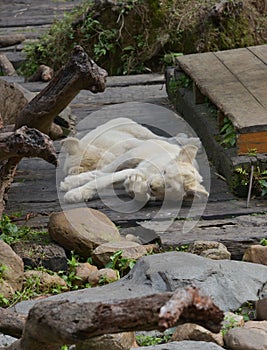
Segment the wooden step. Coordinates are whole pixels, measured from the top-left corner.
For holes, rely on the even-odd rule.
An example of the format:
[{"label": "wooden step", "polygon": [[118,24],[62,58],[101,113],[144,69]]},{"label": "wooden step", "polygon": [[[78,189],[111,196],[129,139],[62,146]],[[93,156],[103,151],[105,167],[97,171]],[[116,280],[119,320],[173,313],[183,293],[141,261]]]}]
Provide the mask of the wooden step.
[{"label": "wooden step", "polygon": [[196,103],[203,103],[206,97],[217,107],[221,115],[229,118],[234,125],[237,135],[237,147],[239,155],[248,153],[252,150],[262,153],[267,153],[267,45],[250,47],[238,49],[181,56],[176,59],[179,66],[194,82],[195,100]]}]

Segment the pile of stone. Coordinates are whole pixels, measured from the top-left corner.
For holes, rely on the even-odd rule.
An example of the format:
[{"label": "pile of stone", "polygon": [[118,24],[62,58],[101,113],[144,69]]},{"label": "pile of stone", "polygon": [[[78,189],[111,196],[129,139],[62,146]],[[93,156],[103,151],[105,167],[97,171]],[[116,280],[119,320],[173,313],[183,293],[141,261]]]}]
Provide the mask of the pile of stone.
[{"label": "pile of stone", "polygon": [[[231,255],[225,246],[219,242],[198,241],[189,245],[186,252],[169,252],[158,254],[156,244],[142,244],[133,241],[134,235],[123,236],[115,225],[101,212],[87,208],[78,208],[64,212],[51,214],[48,233],[53,241],[44,244],[30,243],[24,244],[20,242],[11,247],[0,240],[0,264],[7,267],[0,284],[0,294],[8,298],[16,291],[22,291],[24,278],[39,275],[44,294],[53,284],[60,285],[64,293],[47,298],[54,300],[82,301],[84,290],[73,292],[67,292],[68,288],[65,281],[57,276],[52,276],[42,271],[29,270],[24,273],[24,265],[35,267],[41,265],[54,271],[67,271],[67,252],[73,251],[85,258],[92,257],[92,264],[82,263],[76,268],[77,286],[84,286],[87,282],[92,286],[99,286],[100,281],[114,282],[104,286],[86,290],[86,297],[93,301],[99,301],[109,299],[120,299],[174,290],[189,285],[195,285],[212,298],[218,307],[226,313],[222,332],[215,334],[196,324],[184,323],[173,329],[172,336],[167,344],[138,348],[143,349],[213,350],[225,348],[231,350],[267,350],[267,247],[259,245],[249,247],[245,253],[243,261],[231,261]],[[125,350],[138,347],[133,331],[114,335],[109,334],[87,340],[72,346],[78,350],[106,349]],[[105,268],[112,255],[119,250],[123,251],[123,257],[137,261],[136,265],[124,278],[118,279],[118,274],[112,269]],[[245,322],[243,317],[230,313],[241,308],[248,301],[255,306],[255,313],[252,321]],[[13,309],[18,314],[27,315],[31,308],[38,300],[19,302]],[[2,336],[0,346],[13,342],[14,338]],[[154,250],[154,254],[146,255]]]}]

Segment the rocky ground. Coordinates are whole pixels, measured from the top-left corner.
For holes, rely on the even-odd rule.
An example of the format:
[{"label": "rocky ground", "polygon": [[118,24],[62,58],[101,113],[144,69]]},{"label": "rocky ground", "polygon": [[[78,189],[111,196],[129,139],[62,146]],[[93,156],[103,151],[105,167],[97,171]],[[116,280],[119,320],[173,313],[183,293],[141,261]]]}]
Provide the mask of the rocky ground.
[{"label": "rocky ground", "polygon": [[[42,266],[56,272],[69,270],[70,251],[74,250],[85,259],[92,258],[91,263],[81,263],[74,273],[80,277],[75,283],[83,285],[98,286],[75,291],[68,291],[45,299],[54,302],[63,301],[81,304],[89,301],[126,300],[133,297],[168,291],[194,284],[210,296],[223,312],[235,311],[245,317],[227,314],[223,333],[215,334],[198,325],[186,323],[170,330],[169,344],[138,348],[145,349],[216,350],[225,348],[231,350],[265,350],[267,346],[267,266],[267,246],[259,245],[260,241],[267,238],[266,219],[267,206],[265,200],[253,198],[248,208],[245,200],[234,197],[211,164],[210,197],[207,203],[191,207],[187,202],[180,208],[162,208],[159,203],[153,203],[135,212],[126,213],[117,207],[117,202],[107,193],[110,202],[96,200],[75,209],[71,206],[65,206],[57,189],[60,172],[39,159],[22,160],[10,192],[6,213],[10,215],[20,211],[20,216],[15,219],[19,226],[26,224],[38,230],[43,229],[50,231],[44,239],[10,245],[0,241],[0,264],[8,266],[9,272],[0,284],[0,293],[8,297],[12,293],[22,289],[23,279],[32,277],[35,272],[23,272],[26,265],[33,267]],[[70,105],[73,115],[68,121],[82,135],[102,123],[117,116],[128,116],[161,132],[174,133],[187,130],[188,126],[175,114],[166,94],[163,75],[146,75],[148,76],[109,77],[106,92],[96,95],[82,91]],[[136,346],[133,331],[114,336],[108,335],[81,342],[75,345],[77,350],[94,349],[129,349]],[[128,274],[120,279],[113,269],[107,270],[106,265],[118,250],[123,250],[123,257],[128,261],[137,260],[137,264]],[[18,315],[27,315],[30,309],[42,301],[34,299],[16,304],[11,310],[15,320]],[[63,279],[56,280],[39,271],[39,277],[45,294],[49,285],[60,285],[63,291],[70,288]],[[39,92],[46,83],[25,83],[22,77],[1,77],[8,81],[16,81],[32,92]],[[13,342],[14,338],[2,336],[0,343],[2,347]],[[162,337],[162,333],[145,333],[145,336]],[[57,329],[52,318],[48,316],[48,323]],[[119,198],[125,198],[124,192],[118,192]],[[55,143],[61,157],[60,144]],[[104,282],[116,281],[99,287]],[[21,7],[16,14],[23,14]],[[2,332],[13,336],[13,332]],[[201,161],[205,152],[199,156]]]}]

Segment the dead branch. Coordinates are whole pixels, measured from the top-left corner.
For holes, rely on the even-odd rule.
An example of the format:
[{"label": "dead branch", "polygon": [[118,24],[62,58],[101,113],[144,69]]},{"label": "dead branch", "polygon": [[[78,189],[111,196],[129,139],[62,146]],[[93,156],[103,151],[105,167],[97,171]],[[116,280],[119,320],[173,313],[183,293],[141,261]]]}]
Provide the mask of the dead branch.
[{"label": "dead branch", "polygon": [[4,75],[10,76],[17,75],[15,69],[12,64],[4,54],[1,54],[0,57],[0,71],[2,71]]},{"label": "dead branch", "polygon": [[[47,135],[51,132],[51,135],[57,137],[62,135],[62,131],[57,126],[53,125],[53,120],[71,101],[82,89],[90,90],[94,93],[103,92],[105,88],[107,72],[99,67],[91,60],[80,46],[76,46],[68,62],[41,92],[24,107],[17,116],[15,124],[15,130],[20,128],[26,126],[32,129],[36,129]],[[48,151],[48,142],[43,149],[41,139],[36,144],[36,148],[28,142],[22,150],[20,147],[15,147],[15,143],[11,144],[6,143],[5,138],[3,134],[4,142],[0,150],[0,216],[3,210],[5,198],[7,189],[9,188],[15,173],[16,166],[23,156],[30,156],[35,153],[35,156],[39,156],[54,164],[56,163],[52,150]],[[39,154],[37,148],[41,146]],[[21,147],[22,142],[18,141]]]},{"label": "dead branch", "polygon": [[46,135],[35,129],[30,129],[24,126],[14,132],[2,133],[0,135],[0,161],[6,160],[13,157],[39,157],[57,166],[57,159],[55,150],[52,142],[50,138]]},{"label": "dead branch", "polygon": [[12,350],[58,350],[62,344],[74,344],[92,337],[109,333],[144,330],[163,329],[174,326],[178,322],[179,318],[186,322],[195,321],[215,332],[219,332],[220,328],[220,324],[223,319],[223,312],[215,305],[209,297],[202,296],[197,288],[189,287],[185,289],[174,292],[176,293],[168,292],[133,298],[119,301],[99,302],[93,302],[87,301],[80,303],[64,301],[53,301],[45,300],[37,303],[30,311],[24,327],[22,338],[5,349]]},{"label": "dead branch", "polygon": [[26,38],[24,34],[8,34],[6,35],[0,35],[0,47],[5,47],[15,45],[20,43],[24,41]]},{"label": "dead branch", "polygon": [[44,133],[49,134],[52,123],[54,119],[72,100],[82,89],[89,90],[94,93],[105,91],[105,87],[107,72],[96,65],[95,61],[92,61],[80,46],[76,46],[73,51],[72,55],[67,63],[41,92],[27,105],[23,109],[18,115],[15,126],[16,129],[24,125],[29,127],[38,129]]}]

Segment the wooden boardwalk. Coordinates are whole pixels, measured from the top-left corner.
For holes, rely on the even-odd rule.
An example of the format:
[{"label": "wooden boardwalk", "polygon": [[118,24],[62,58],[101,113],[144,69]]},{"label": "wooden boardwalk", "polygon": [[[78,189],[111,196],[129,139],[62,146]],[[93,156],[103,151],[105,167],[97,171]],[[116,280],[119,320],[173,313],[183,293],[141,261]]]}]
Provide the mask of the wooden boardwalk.
[{"label": "wooden boardwalk", "polygon": [[177,62],[180,68],[191,77],[194,83],[196,103],[203,103],[206,96],[221,112],[219,122],[226,116],[232,121],[237,133],[237,142],[238,154],[244,154],[248,153],[253,149],[260,153],[267,153],[267,45],[256,46],[232,50],[195,54],[178,57]]}]

